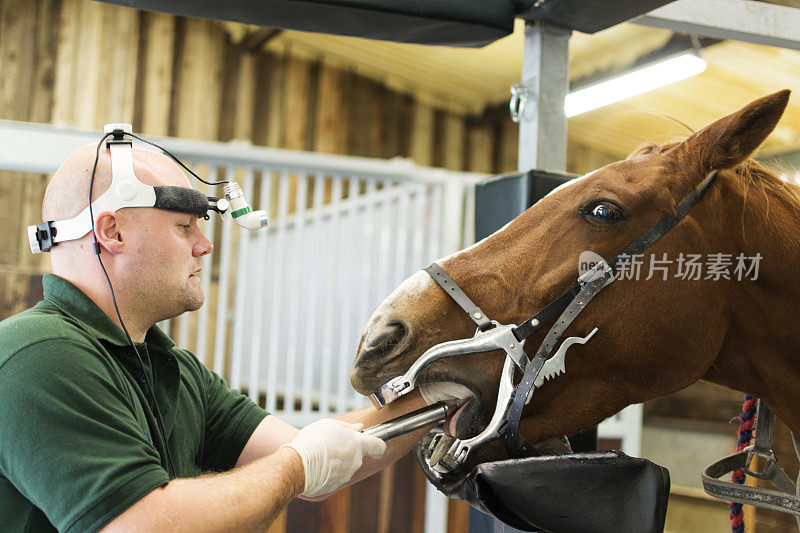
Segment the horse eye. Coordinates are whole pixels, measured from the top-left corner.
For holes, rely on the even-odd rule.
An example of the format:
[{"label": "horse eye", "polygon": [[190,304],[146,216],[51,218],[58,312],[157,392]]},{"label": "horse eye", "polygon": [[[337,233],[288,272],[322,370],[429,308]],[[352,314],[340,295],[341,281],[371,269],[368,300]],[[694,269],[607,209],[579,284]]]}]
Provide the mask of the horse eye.
[{"label": "horse eye", "polygon": [[619,208],[615,205],[608,202],[601,202],[586,210],[585,213],[588,217],[594,221],[602,223],[612,223],[621,220],[623,216]]}]

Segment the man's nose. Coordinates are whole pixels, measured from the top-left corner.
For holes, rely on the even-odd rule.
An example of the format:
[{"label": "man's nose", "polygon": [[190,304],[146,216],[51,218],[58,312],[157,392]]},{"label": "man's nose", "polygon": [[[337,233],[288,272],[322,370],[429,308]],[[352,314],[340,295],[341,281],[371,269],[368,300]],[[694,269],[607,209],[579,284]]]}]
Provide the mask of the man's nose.
[{"label": "man's nose", "polygon": [[204,236],[201,231],[200,235],[200,239],[193,248],[193,256],[198,257],[203,256],[209,254],[213,251],[213,245],[211,241]]}]

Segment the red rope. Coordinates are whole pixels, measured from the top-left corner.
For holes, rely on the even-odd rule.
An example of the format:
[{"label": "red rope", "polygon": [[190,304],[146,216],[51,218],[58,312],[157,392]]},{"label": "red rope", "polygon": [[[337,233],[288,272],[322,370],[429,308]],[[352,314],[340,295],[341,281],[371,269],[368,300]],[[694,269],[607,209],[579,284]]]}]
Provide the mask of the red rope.
[{"label": "red rope", "polygon": [[[749,445],[753,437],[757,399],[746,394],[743,406],[742,413],[730,422],[740,422],[737,442],[736,451],[739,452]],[[734,502],[730,502],[731,513],[730,513],[732,533],[744,533],[744,521],[743,517],[742,504]],[[743,470],[739,469],[732,472],[732,482],[739,484],[744,484],[746,475]]]}]

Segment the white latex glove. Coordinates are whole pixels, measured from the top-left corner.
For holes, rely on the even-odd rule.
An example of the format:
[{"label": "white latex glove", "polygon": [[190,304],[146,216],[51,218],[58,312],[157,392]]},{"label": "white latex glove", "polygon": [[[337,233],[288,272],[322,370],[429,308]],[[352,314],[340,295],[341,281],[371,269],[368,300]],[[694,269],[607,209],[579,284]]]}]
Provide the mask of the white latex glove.
[{"label": "white latex glove", "polygon": [[386,452],[386,443],[379,438],[361,433],[363,423],[353,424],[331,419],[323,419],[310,424],[299,431],[294,440],[284,446],[291,447],[300,455],[305,473],[305,486],[301,496],[312,497],[331,493],[350,480],[353,474],[361,467],[365,454],[380,459]]},{"label": "white latex glove", "polygon": [[416,385],[426,403],[430,405],[437,402],[444,401],[457,400],[469,398],[473,396],[472,392],[465,386],[452,382],[437,382],[433,383],[427,383]]}]

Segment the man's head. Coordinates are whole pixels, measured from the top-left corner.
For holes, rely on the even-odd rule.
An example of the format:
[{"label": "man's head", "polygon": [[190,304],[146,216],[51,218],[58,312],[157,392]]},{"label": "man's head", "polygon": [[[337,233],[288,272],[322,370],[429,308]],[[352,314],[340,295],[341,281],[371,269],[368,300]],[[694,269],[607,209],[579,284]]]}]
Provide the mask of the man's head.
[{"label": "man's head", "polygon": [[[117,298],[124,301],[124,316],[130,316],[137,320],[154,323],[200,307],[205,299],[197,276],[201,256],[210,253],[213,247],[198,228],[196,215],[138,207],[95,213],[94,229],[101,248],[101,256],[111,278]],[[55,173],[45,193],[42,212],[44,220],[62,220],[74,217],[88,205],[89,185],[97,147],[90,144],[74,152]],[[71,281],[93,296],[103,290],[105,280],[92,247],[93,240],[91,232],[81,238],[61,243],[52,249],[51,256],[54,273]],[[133,149],[133,167],[137,178],[145,184],[154,186],[163,185],[190,187],[188,179],[176,164],[166,156],[145,150]],[[92,200],[96,199],[108,189],[111,182],[111,160],[108,148],[102,146],[92,189]]]}]

